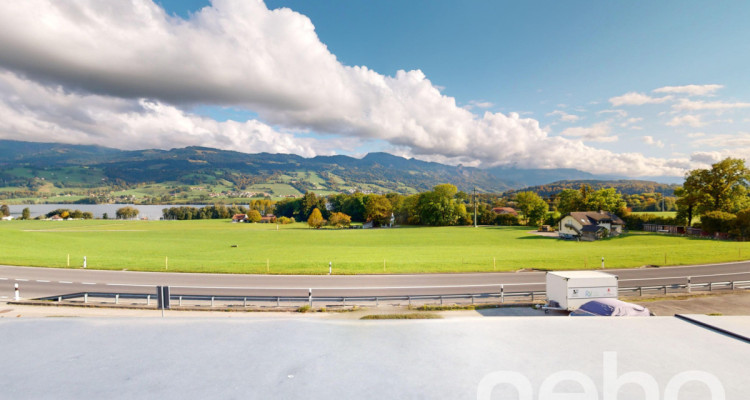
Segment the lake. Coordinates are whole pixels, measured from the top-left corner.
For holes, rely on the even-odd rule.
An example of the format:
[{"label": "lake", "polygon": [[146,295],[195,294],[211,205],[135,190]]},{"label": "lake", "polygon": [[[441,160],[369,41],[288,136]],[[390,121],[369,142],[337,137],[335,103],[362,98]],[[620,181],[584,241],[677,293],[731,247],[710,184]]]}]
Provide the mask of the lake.
[{"label": "lake", "polygon": [[[27,205],[9,205],[11,215],[15,218],[20,218],[23,209],[29,207],[31,218],[44,215],[51,211],[58,209],[68,209],[73,210],[77,209],[83,212],[91,212],[95,218],[102,218],[103,214],[107,212],[109,219],[114,219],[116,214],[117,209],[128,206],[136,208],[140,211],[139,218],[147,218],[150,220],[158,220],[162,218],[162,209],[167,208],[184,206],[201,208],[206,205],[145,205],[123,204],[29,204]],[[247,208],[249,205],[240,205]]]}]

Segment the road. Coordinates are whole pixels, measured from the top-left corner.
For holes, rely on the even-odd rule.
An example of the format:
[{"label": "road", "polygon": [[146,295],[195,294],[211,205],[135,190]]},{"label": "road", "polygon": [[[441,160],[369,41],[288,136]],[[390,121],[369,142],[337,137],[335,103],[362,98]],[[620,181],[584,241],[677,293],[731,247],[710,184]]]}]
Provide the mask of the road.
[{"label": "road", "polygon": [[[14,292],[14,284],[19,283],[22,298],[33,298],[83,292],[153,293],[156,285],[167,285],[172,287],[172,294],[190,295],[195,294],[237,296],[307,296],[308,289],[312,289],[315,296],[376,296],[496,293],[502,284],[506,293],[545,290],[545,272],[516,272],[448,274],[386,275],[250,275],[140,272],[0,266],[0,300],[12,299]],[[750,261],[743,262],[690,266],[629,269],[606,269],[619,277],[620,287],[651,286],[670,284],[684,284],[690,275],[692,283],[725,282],[731,280],[750,280]]]}]

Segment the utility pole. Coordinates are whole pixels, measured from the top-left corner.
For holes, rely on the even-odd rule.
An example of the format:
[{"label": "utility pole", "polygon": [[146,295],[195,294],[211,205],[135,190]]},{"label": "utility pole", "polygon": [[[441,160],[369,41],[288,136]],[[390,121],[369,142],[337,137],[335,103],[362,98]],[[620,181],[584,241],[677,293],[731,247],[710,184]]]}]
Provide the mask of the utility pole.
[{"label": "utility pole", "polygon": [[474,197],[473,195],[474,201],[474,226],[476,229],[477,225],[477,210],[476,191],[476,187],[474,187]]}]

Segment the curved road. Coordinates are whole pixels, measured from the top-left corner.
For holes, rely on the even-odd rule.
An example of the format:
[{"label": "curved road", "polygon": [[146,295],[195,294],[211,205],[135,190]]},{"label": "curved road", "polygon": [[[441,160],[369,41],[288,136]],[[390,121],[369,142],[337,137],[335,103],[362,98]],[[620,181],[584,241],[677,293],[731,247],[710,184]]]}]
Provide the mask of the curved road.
[{"label": "curved road", "polygon": [[[312,288],[315,296],[377,296],[496,293],[502,284],[506,293],[545,290],[545,272],[516,272],[444,274],[394,275],[246,275],[142,272],[0,266],[0,300],[12,299],[14,291],[14,284],[19,283],[22,298],[33,298],[83,292],[152,293],[156,285],[167,285],[172,287],[172,294],[196,294],[236,296],[307,296],[307,289]],[[668,284],[685,284],[688,276],[693,283],[700,283],[750,280],[750,261],[731,263],[653,268],[621,269],[606,269],[619,277],[620,287],[657,286]]]}]

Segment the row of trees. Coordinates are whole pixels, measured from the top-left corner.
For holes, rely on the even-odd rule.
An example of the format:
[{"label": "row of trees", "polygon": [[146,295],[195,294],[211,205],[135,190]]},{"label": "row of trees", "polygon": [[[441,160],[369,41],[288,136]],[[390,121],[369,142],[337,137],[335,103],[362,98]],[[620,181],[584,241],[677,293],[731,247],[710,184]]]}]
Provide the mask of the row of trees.
[{"label": "row of trees", "polygon": [[675,190],[677,198],[678,219],[684,221],[687,226],[691,226],[695,215],[701,215],[701,222],[707,214],[713,212],[720,212],[735,214],[750,207],[750,199],[748,195],[748,187],[750,172],[745,165],[744,160],[728,158],[712,165],[710,169],[698,169],[690,171],[686,176],[683,186]]}]

